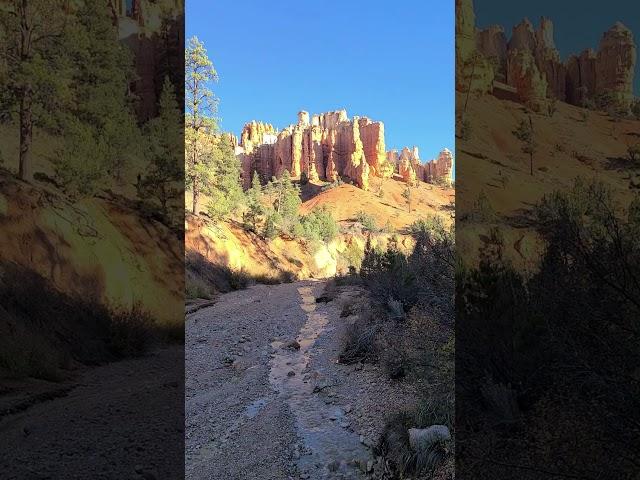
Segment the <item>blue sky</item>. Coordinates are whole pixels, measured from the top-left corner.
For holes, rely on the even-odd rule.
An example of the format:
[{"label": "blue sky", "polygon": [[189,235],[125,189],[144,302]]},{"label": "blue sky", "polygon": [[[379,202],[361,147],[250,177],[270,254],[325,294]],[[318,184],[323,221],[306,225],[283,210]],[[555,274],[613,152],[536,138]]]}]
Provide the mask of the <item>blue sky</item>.
[{"label": "blue sky", "polygon": [[223,0],[188,0],[186,4],[187,39],[195,34],[204,43],[221,79],[213,88],[220,100],[219,111],[222,129],[239,134],[244,123],[254,119],[268,122],[280,129],[295,122],[299,109],[315,113],[345,108],[349,116],[358,115],[385,122],[386,149],[417,145],[423,160],[434,158],[443,147],[454,150],[454,1],[315,0],[239,1]]},{"label": "blue sky", "polygon": [[[508,38],[510,38],[512,27],[527,16],[537,29],[541,15],[550,18],[554,24],[555,42],[563,59],[586,48],[597,49],[602,34],[617,21],[624,23],[634,34],[636,45],[640,45],[640,2],[636,0],[610,0],[600,3],[581,0],[538,0],[534,2],[507,2],[503,0],[474,0],[476,24],[481,28],[494,24],[502,25]],[[640,60],[637,60],[634,87],[635,94],[640,96]]]}]

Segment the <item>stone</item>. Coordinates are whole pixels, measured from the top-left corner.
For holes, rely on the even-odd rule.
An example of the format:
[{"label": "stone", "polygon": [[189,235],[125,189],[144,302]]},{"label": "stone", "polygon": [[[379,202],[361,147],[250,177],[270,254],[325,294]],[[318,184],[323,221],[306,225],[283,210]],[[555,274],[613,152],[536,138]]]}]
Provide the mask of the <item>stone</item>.
[{"label": "stone", "polygon": [[417,175],[414,167],[414,163],[412,157],[411,152],[406,146],[402,151],[400,155],[398,167],[400,176],[404,182],[410,184],[414,184],[417,179]]},{"label": "stone", "polygon": [[387,162],[384,135],[384,124],[365,117],[348,118],[346,109],[313,115],[310,122],[308,112],[302,111],[298,113],[298,122],[278,132],[270,124],[254,121],[248,123],[244,126],[235,150],[242,167],[242,182],[245,189],[249,188],[254,171],[258,173],[262,180],[266,181],[272,177],[280,177],[286,169],[294,179],[306,174],[309,180],[314,182],[321,180],[334,181],[341,177],[346,177],[363,190],[368,190],[370,176],[382,176]]},{"label": "stone", "polygon": [[[456,22],[456,89],[463,91],[469,90],[470,85],[482,83],[482,73],[469,74],[469,63],[474,65],[473,71],[485,68],[483,62],[488,61],[494,70],[492,92],[501,99],[511,86],[516,92],[515,100],[525,104],[536,111],[544,111],[548,104],[547,99],[552,98],[580,106],[602,94],[611,94],[620,108],[628,110],[633,100],[633,84],[637,50],[632,33],[623,23],[617,22],[602,35],[597,51],[586,49],[577,55],[571,55],[563,62],[555,45],[553,21],[542,16],[537,30],[527,18],[513,27],[510,40],[506,41],[502,27],[494,25],[479,31],[475,31],[475,19],[472,0],[457,0],[456,5],[459,9]],[[477,85],[470,90],[482,91]],[[473,31],[475,35],[473,45],[471,39]]]},{"label": "stone", "polygon": [[602,35],[597,54],[596,63],[596,94],[608,92],[612,93],[620,103],[620,105],[628,109],[633,101],[633,83],[636,60],[636,47],[632,33],[624,24],[618,22]]},{"label": "stone", "polygon": [[511,38],[508,43],[508,50],[511,51],[516,50],[533,52],[535,50],[536,42],[536,37],[533,25],[526,17],[518,24],[513,27]]},{"label": "stone", "polygon": [[498,67],[496,71],[496,78],[504,82],[504,72],[500,77],[500,72],[506,71],[507,39],[503,27],[498,25],[491,25],[485,29],[478,31],[476,35],[476,39],[478,51],[484,55],[487,59]]},{"label": "stone", "polygon": [[566,87],[566,66],[561,60],[559,52],[555,46],[554,37],[554,29],[552,21],[549,18],[541,17],[539,28],[535,31],[536,43],[533,51],[536,63],[540,71],[546,79],[547,83],[547,97],[552,97],[564,101],[566,97],[565,91]]},{"label": "stone", "polygon": [[441,184],[447,186],[451,186],[453,181],[453,171],[454,161],[452,152],[446,148],[439,153],[437,158],[425,164],[424,167],[425,171],[424,176],[424,180],[430,183]]},{"label": "stone", "polygon": [[415,451],[425,450],[436,442],[446,441],[451,439],[451,435],[448,427],[444,425],[433,425],[429,427],[421,429],[411,428],[408,431],[410,447]]},{"label": "stone", "polygon": [[298,350],[300,349],[300,345],[298,341],[294,340],[293,340],[289,342],[284,346],[285,349],[294,350]]},{"label": "stone", "polygon": [[566,73],[565,100],[569,103],[575,105],[583,105],[587,98],[595,92],[596,78],[596,52],[592,49],[587,49],[582,51],[579,55],[573,55],[569,57],[566,63]]},{"label": "stone", "polygon": [[536,64],[535,59],[531,51],[525,50],[514,49],[509,51],[507,59],[507,74],[508,84],[514,87],[521,102],[528,106],[534,111],[538,112],[545,111],[547,104],[547,83],[546,79],[540,72]]}]

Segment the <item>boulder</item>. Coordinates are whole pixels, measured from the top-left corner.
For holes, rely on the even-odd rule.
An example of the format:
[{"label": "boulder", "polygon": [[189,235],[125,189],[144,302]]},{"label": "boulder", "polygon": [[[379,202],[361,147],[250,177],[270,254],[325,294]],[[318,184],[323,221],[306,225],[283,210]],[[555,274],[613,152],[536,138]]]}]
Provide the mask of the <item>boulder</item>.
[{"label": "boulder", "polygon": [[451,435],[448,427],[444,425],[433,425],[422,429],[412,428],[408,430],[410,447],[415,451],[420,451],[428,449],[432,445],[439,442],[451,440]]}]

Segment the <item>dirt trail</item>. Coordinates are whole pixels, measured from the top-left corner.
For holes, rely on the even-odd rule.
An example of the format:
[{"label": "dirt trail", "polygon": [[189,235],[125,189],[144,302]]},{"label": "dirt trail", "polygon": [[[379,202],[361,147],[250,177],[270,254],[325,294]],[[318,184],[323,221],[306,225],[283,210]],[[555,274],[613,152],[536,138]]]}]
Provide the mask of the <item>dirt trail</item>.
[{"label": "dirt trail", "polygon": [[346,375],[340,380],[322,373],[321,365],[335,364],[335,349],[322,347],[340,331],[333,325],[340,320],[335,308],[315,300],[324,290],[324,282],[307,281],[273,286],[255,286],[247,290],[223,295],[216,305],[199,311],[188,317],[186,348],[186,471],[189,480],[216,478],[235,479],[359,479],[372,463],[371,451],[352,427],[347,414],[349,408],[326,396],[335,383],[347,379]]},{"label": "dirt trail", "polygon": [[58,384],[38,384],[40,393],[25,396],[6,389],[0,398],[2,407],[0,418],[0,478],[5,479],[49,479],[53,480],[74,479],[176,479],[183,478],[182,452],[183,430],[182,347],[173,346],[149,353],[143,357],[85,369],[77,378]]}]

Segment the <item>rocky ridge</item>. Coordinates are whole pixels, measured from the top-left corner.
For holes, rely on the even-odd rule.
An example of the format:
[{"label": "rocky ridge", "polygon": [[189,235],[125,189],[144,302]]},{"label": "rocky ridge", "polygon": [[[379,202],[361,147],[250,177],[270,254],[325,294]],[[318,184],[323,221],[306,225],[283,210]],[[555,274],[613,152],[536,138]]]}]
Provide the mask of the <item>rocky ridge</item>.
[{"label": "rocky ridge", "polygon": [[636,47],[632,32],[619,21],[602,35],[597,51],[586,49],[563,62],[555,45],[553,21],[542,16],[537,28],[526,18],[513,27],[510,40],[506,36],[503,28],[496,24],[483,29],[476,29],[472,0],[456,0],[458,10],[456,32],[458,46],[456,52],[456,64],[460,79],[455,87],[460,91],[470,90],[499,93],[495,91],[514,89],[518,100],[528,105],[535,111],[544,111],[552,98],[582,107],[587,100],[592,100],[603,94],[610,94],[623,110],[628,110],[633,100],[633,82],[636,59]]},{"label": "rocky ridge", "polygon": [[310,116],[306,111],[298,112],[298,122],[279,131],[270,124],[254,121],[245,124],[239,139],[234,139],[235,150],[242,166],[242,178],[245,188],[249,187],[253,173],[257,171],[263,181],[280,176],[286,169],[295,179],[304,175],[313,182],[322,180],[333,182],[345,176],[361,189],[368,190],[370,177],[385,177],[397,172],[407,182],[424,181],[434,183],[451,183],[453,163],[451,152],[444,150],[433,165],[421,163],[417,147],[410,149],[405,147],[399,156],[396,150],[386,151],[383,122],[355,116],[350,120],[345,109]]}]

